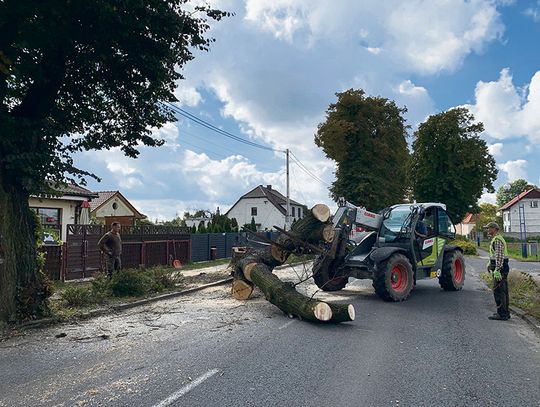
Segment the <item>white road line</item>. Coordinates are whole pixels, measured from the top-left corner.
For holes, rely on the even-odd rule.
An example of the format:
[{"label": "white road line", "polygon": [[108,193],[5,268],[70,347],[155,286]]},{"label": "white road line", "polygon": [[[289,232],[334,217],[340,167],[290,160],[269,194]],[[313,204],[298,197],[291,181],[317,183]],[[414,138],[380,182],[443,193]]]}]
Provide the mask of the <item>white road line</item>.
[{"label": "white road line", "polygon": [[186,394],[194,388],[202,383],[220,371],[217,369],[212,369],[203,375],[197,378],[190,383],[186,385],[171,395],[166,399],[155,405],[152,407],[164,407],[168,406],[181,397]]},{"label": "white road line", "polygon": [[278,330],[279,330],[283,329],[295,322],[297,320],[292,320],[279,327]]}]

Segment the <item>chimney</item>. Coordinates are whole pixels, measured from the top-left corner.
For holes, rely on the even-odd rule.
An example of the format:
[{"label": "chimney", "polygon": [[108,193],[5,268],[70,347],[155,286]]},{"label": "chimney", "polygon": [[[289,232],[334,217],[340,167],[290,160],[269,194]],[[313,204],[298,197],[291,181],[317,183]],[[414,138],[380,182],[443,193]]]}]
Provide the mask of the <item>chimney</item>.
[{"label": "chimney", "polygon": [[272,189],[272,185],[267,185],[267,189],[271,190]]}]

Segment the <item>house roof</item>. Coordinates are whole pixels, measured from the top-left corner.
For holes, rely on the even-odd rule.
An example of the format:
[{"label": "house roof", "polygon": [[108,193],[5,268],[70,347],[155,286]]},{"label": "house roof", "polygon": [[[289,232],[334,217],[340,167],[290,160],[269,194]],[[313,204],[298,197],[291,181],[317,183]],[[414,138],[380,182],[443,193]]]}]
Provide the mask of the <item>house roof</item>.
[{"label": "house roof", "polygon": [[535,189],[533,188],[528,190],[524,191],[512,199],[502,206],[499,210],[504,210],[508,209],[524,198],[540,198],[540,189]]},{"label": "house roof", "polygon": [[461,222],[461,223],[465,224],[470,223],[475,223],[479,218],[478,214],[466,213],[466,214]]},{"label": "house roof", "polygon": [[97,198],[93,199],[90,203],[90,208],[91,212],[94,212],[100,208],[111,199],[116,196],[133,212],[135,217],[141,219],[146,218],[146,215],[142,214],[118,191],[99,191],[95,194],[97,194]]},{"label": "house roof", "polygon": [[[59,199],[61,194],[63,197],[70,196],[75,196],[90,199],[96,198],[98,196],[96,193],[89,190],[73,182],[62,184],[55,185],[52,181],[47,181],[50,190],[38,195],[40,196],[47,196],[51,195]],[[51,190],[54,191],[51,194]]]},{"label": "house roof", "polygon": [[[239,202],[243,199],[254,198],[260,198],[267,199],[271,203],[284,215],[286,215],[286,209],[282,207],[286,204],[286,197],[276,190],[270,185],[266,186],[260,185],[255,188],[242,196],[239,199],[229,210],[226,214],[227,215],[236,205]],[[299,206],[306,206],[291,199],[289,204]]]}]

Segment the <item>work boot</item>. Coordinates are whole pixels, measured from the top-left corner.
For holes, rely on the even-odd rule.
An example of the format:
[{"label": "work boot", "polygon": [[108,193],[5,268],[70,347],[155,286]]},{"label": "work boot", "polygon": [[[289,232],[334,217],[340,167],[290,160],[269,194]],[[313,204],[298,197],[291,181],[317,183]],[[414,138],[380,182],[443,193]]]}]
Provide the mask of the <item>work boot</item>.
[{"label": "work boot", "polygon": [[507,320],[511,317],[503,317],[496,313],[488,317],[488,319],[493,320]]}]

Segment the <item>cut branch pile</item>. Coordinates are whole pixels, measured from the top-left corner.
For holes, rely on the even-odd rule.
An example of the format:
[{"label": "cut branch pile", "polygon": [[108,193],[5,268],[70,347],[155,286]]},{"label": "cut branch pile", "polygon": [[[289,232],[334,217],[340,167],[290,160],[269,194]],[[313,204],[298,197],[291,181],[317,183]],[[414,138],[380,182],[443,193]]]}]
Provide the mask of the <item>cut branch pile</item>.
[{"label": "cut branch pile", "polygon": [[277,240],[271,244],[269,248],[260,250],[241,248],[237,248],[231,263],[234,279],[232,287],[232,294],[234,298],[241,300],[249,299],[256,285],[262,292],[268,301],[280,308],[285,313],[315,322],[332,322],[337,323],[355,320],[355,311],[352,304],[333,304],[307,297],[297,291],[292,283],[282,281],[271,272],[274,268],[283,264],[292,253],[302,253],[306,247],[316,250],[320,243],[331,243],[335,235],[334,227],[330,222],[330,210],[325,204],[317,204],[307,213],[305,217],[297,221],[289,232],[282,231]]}]

